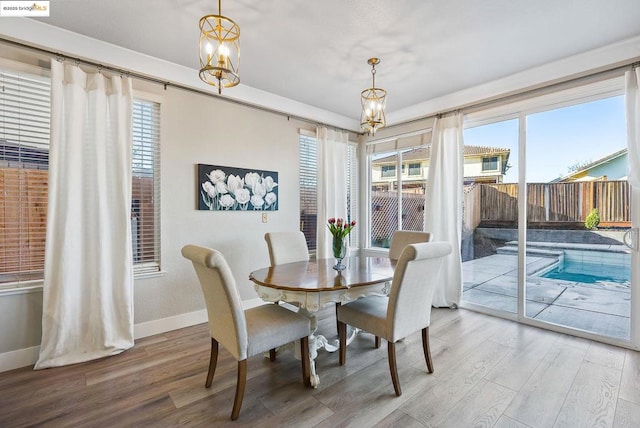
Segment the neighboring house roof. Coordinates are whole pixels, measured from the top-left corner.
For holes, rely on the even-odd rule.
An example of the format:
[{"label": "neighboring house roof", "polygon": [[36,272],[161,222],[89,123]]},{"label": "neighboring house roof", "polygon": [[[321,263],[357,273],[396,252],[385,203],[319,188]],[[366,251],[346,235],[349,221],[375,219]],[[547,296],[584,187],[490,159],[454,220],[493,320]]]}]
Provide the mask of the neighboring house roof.
[{"label": "neighboring house roof", "polygon": [[[508,158],[511,149],[483,146],[464,145],[463,148],[465,157],[470,156],[493,155],[506,154]],[[431,145],[426,145],[402,153],[403,162],[415,160],[423,160],[430,159]],[[397,154],[392,155],[377,159],[372,162],[373,164],[388,163],[397,161]]]},{"label": "neighboring house roof", "polygon": [[627,154],[627,148],[624,148],[588,164],[584,165],[580,169],[573,171],[565,176],[559,177],[551,181],[552,182],[573,181],[571,180],[580,181],[596,180],[598,177],[590,177],[576,178],[587,172],[591,169],[616,159]]}]

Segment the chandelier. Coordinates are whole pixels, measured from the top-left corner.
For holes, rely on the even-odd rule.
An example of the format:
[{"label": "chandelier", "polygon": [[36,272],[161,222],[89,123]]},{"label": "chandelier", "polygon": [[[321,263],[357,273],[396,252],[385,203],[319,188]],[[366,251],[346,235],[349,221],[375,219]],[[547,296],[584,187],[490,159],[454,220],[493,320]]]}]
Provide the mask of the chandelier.
[{"label": "chandelier", "polygon": [[200,68],[199,75],[200,79],[209,84],[218,87],[218,93],[221,94],[221,89],[238,85],[240,81],[239,75],[240,45],[240,28],[234,21],[221,14],[221,0],[218,0],[218,15],[205,15],[199,21],[200,33],[199,47],[200,53]]},{"label": "chandelier", "polygon": [[366,62],[372,66],[372,87],[366,89],[361,92],[361,104],[362,108],[361,123],[362,129],[372,135],[379,129],[385,126],[386,122],[385,114],[386,92],[384,89],[376,88],[375,81],[375,75],[376,73],[375,66],[380,63],[380,58],[371,58]]}]

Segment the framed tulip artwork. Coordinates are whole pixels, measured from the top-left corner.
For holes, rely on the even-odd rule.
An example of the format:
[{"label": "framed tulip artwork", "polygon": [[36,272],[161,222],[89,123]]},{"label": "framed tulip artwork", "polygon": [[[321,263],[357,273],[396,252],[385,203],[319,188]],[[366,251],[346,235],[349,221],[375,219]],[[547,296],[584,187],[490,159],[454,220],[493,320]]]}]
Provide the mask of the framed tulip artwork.
[{"label": "framed tulip artwork", "polygon": [[278,173],[273,171],[253,170],[231,167],[202,164],[198,164],[198,210],[225,211],[271,211],[278,210]]}]

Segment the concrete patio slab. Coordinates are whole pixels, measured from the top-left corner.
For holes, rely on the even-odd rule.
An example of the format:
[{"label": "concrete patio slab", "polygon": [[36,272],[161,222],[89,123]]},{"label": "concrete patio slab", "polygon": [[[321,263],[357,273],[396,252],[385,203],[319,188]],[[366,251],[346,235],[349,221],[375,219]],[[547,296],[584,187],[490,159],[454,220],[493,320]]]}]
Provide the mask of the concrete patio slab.
[{"label": "concrete patio slab", "polygon": [[[628,340],[629,335],[630,291],[627,285],[612,283],[600,283],[588,284],[530,275],[554,265],[558,261],[551,257],[527,257],[527,274],[526,285],[527,299],[525,312],[528,317],[587,331]],[[517,254],[497,254],[463,263],[463,301],[510,313],[517,313]]]},{"label": "concrete patio slab", "polygon": [[[557,282],[549,281],[539,281],[536,279],[528,278],[526,284],[526,292],[527,300],[540,303],[551,304],[565,291],[566,287]],[[512,277],[503,276],[491,280],[477,286],[476,289],[506,295],[513,297],[517,297],[517,278]]]},{"label": "concrete patio slab", "polygon": [[568,287],[564,293],[553,303],[557,305],[572,307],[589,311],[628,317],[630,313],[630,294],[613,291],[592,288],[579,286]]}]

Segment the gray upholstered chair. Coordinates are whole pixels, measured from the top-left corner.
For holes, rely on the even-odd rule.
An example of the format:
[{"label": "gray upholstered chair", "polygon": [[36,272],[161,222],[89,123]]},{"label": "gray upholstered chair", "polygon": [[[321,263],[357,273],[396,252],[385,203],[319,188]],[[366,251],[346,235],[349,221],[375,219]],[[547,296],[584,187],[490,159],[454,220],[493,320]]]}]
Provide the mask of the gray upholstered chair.
[{"label": "gray upholstered chair", "polygon": [[429,343],[429,330],[432,299],[440,266],[444,257],[451,252],[451,246],[445,242],[433,242],[429,243],[409,244],[403,251],[396,265],[389,297],[371,296],[342,305],[338,310],[338,325],[340,342],[339,361],[342,366],[346,359],[346,324],[350,325],[369,332],[388,341],[388,356],[391,375],[396,395],[401,396],[401,389],[398,377],[394,343],[421,329],[424,355],[429,373],[433,372]]},{"label": "gray upholstered chair", "polygon": [[265,234],[265,239],[267,243],[268,247],[271,266],[301,261],[309,261],[309,252],[304,234],[300,231],[294,232],[269,232]]},{"label": "gray upholstered chair", "polygon": [[430,242],[432,238],[431,234],[428,232],[414,231],[398,230],[393,234],[389,251],[389,258],[393,260],[398,260],[405,247],[410,244],[426,242]]},{"label": "gray upholstered chair", "polygon": [[268,304],[246,310],[242,309],[242,303],[231,271],[222,254],[216,250],[187,244],[182,250],[182,255],[192,262],[200,282],[207,308],[211,341],[211,357],[205,387],[210,387],[214,376],[217,362],[219,343],[228,350],[238,362],[237,385],[231,420],[237,419],[242,403],[246,384],[247,366],[247,358],[300,339],[303,383],[309,387],[310,367],[308,341],[310,330],[310,319],[274,304]]},{"label": "gray upholstered chair", "polygon": [[[428,232],[399,230],[393,233],[389,251],[389,258],[394,261],[397,261],[405,247],[410,244],[426,242],[430,242],[433,236]],[[375,347],[379,348],[381,343],[380,338],[381,337],[375,336]]]}]

